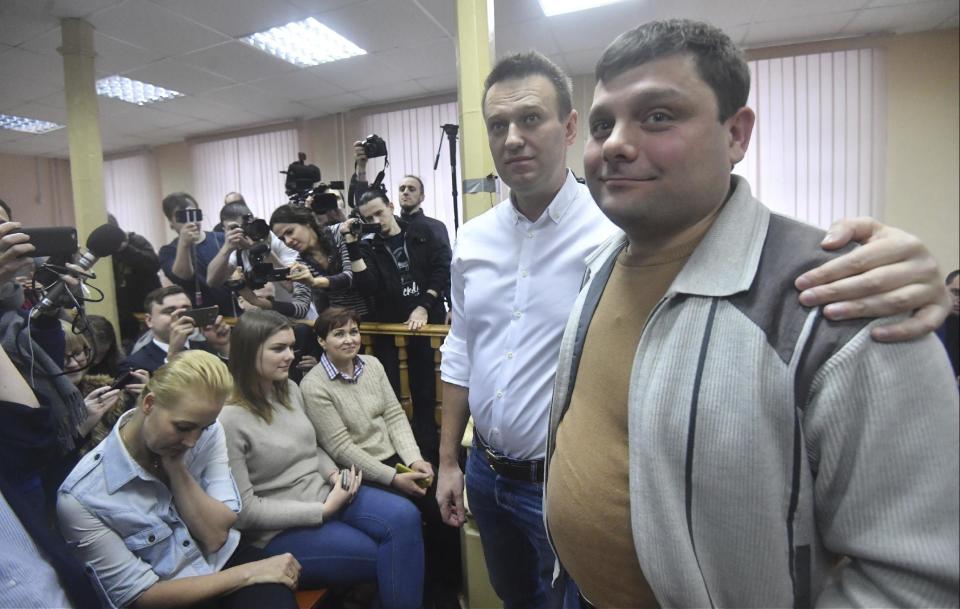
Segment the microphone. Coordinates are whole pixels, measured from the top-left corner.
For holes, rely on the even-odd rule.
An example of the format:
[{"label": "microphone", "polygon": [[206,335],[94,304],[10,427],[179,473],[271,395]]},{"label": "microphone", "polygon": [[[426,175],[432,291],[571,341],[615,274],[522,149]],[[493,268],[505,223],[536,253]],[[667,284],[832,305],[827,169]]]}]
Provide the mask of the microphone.
[{"label": "microphone", "polygon": [[[111,256],[119,251],[126,237],[125,231],[108,223],[93,230],[86,241],[86,249],[75,264],[81,268],[83,275],[96,277],[89,271],[100,258]],[[34,307],[30,314],[31,319],[40,315],[52,313],[60,307],[60,302],[67,288],[62,279],[57,281],[53,287],[48,290],[41,302]]]}]

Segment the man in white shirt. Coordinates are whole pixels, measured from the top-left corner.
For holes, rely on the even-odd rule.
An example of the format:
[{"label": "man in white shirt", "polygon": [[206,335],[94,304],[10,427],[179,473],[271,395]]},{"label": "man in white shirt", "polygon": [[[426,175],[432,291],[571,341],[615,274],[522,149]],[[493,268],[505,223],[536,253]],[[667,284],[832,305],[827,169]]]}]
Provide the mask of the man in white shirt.
[{"label": "man in white shirt", "polygon": [[[567,587],[562,581],[552,586],[555,559],[544,530],[541,502],[548,415],[561,336],[586,269],[585,257],[615,230],[594,204],[588,192],[566,168],[566,148],[576,139],[578,115],[572,107],[570,81],[549,59],[535,52],[508,56],[499,61],[486,80],[483,107],[491,152],[501,179],[511,188],[511,198],[461,227],[451,265],[452,327],[442,348],[443,414],[437,496],[445,522],[453,527],[464,524],[464,475],[458,464],[459,446],[469,415],[474,416],[474,447],[466,468],[471,512],[477,521],[491,583],[506,607],[561,607]],[[862,298],[866,293],[901,288],[903,275],[887,273],[879,291],[852,280],[810,292],[811,281],[821,284],[851,275],[856,267],[849,254],[803,276],[803,305]],[[859,250],[858,262],[873,250],[870,264],[908,258],[914,269],[930,264],[929,253],[912,250],[901,232],[888,239],[879,238],[886,226],[849,221],[834,228],[843,236],[828,243],[834,248],[845,244],[852,235],[874,242]],[[856,311],[862,316],[887,314],[896,307],[889,298],[873,300],[879,307],[865,310],[859,301],[826,310],[828,316]],[[907,305],[910,309],[945,300],[938,278],[922,272],[923,297]],[[906,329],[935,327],[946,310],[925,308],[926,318]]]}]

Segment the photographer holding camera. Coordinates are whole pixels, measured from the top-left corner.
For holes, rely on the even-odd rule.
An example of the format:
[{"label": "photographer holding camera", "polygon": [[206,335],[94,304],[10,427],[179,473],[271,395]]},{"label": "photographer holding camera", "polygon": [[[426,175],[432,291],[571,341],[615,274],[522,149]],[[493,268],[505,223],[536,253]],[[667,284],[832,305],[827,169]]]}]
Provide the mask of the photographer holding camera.
[{"label": "photographer holding camera", "polygon": [[222,316],[235,316],[240,310],[235,297],[229,289],[221,286],[214,287],[207,284],[208,266],[224,244],[225,238],[223,233],[201,231],[200,224],[202,214],[195,199],[189,193],[177,192],[166,196],[162,203],[164,214],[168,220],[170,228],[179,235],[171,243],[161,247],[159,253],[161,267],[166,277],[173,283],[182,287],[195,307],[217,305]]},{"label": "photographer holding camera", "polygon": [[[306,318],[311,306],[311,290],[297,282],[292,284],[292,302],[259,298],[254,292],[268,282],[286,282],[290,267],[297,262],[297,252],[284,244],[271,230],[264,220],[255,218],[243,201],[225,204],[220,213],[220,221],[224,228],[225,242],[211,262],[207,271],[207,283],[212,286],[219,286],[227,283],[228,287],[236,287],[238,293],[246,301],[260,309],[273,309],[287,317],[299,319]],[[238,267],[242,267],[243,279],[239,285],[228,281],[231,272]]]}]

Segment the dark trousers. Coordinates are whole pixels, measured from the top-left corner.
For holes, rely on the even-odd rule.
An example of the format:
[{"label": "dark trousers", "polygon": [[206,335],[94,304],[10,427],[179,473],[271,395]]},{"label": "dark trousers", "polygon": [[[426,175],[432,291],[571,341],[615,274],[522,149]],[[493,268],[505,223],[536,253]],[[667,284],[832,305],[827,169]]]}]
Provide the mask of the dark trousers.
[{"label": "dark trousers", "polygon": [[[412,502],[419,509],[423,522],[423,532],[425,559],[425,588],[427,593],[439,586],[454,590],[460,590],[462,580],[460,548],[460,530],[443,523],[436,497],[436,475],[433,482],[423,497],[411,497],[393,488],[370,484],[405,498]],[[402,460],[395,455],[382,462],[392,468]]]},{"label": "dark trousers", "polygon": [[[282,584],[256,584],[247,586],[213,601],[199,605],[200,609],[260,609],[268,607],[278,609],[298,609],[294,592]],[[224,566],[225,569],[269,557],[261,550],[251,546],[238,548]]]},{"label": "dark trousers", "polygon": [[[439,457],[439,431],[435,421],[436,393],[436,382],[434,357],[435,351],[431,346],[428,337],[409,337],[407,347],[409,376],[413,413],[411,424],[412,430],[422,455],[437,468]],[[392,386],[399,399],[400,393],[399,368],[398,353],[391,336],[376,336],[374,342],[375,356],[381,361]]]}]

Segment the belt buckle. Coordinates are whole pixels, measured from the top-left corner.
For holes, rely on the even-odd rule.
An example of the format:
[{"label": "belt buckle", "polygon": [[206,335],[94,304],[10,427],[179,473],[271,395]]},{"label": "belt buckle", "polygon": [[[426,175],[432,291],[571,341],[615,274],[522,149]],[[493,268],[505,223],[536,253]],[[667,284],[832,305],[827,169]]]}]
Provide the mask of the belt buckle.
[{"label": "belt buckle", "polygon": [[488,464],[491,470],[496,471],[495,464],[498,460],[495,454],[488,448],[484,446],[484,451],[488,459]]}]

